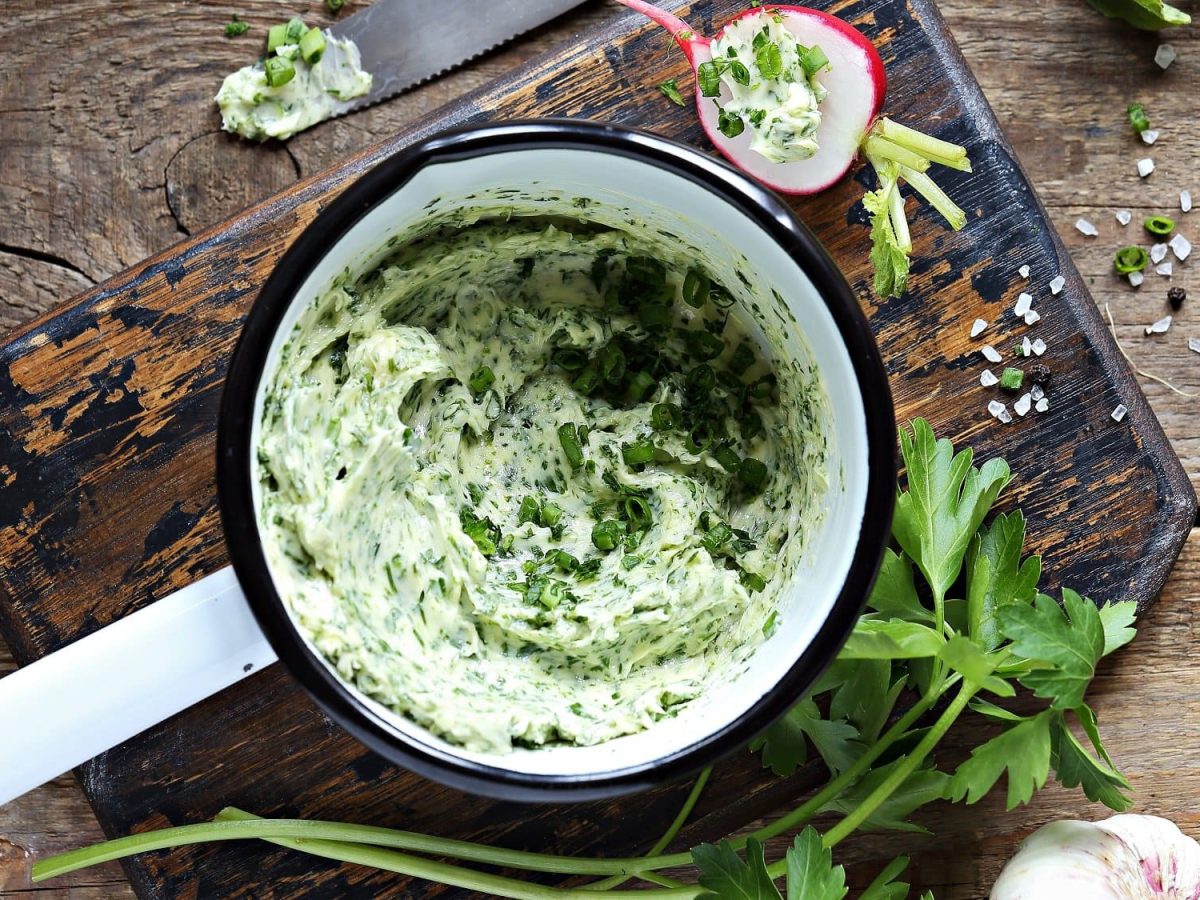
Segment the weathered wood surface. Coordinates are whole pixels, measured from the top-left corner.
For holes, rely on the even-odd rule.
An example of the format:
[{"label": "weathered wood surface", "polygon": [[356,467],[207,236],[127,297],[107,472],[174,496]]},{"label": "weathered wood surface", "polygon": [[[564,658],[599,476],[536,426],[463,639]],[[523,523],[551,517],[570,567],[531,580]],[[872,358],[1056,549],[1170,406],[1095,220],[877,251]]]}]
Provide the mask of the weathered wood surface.
[{"label": "weathered wood surface", "polygon": [[[39,48],[32,81],[13,78],[20,56],[0,60],[0,270],[0,327],[8,326],[290,182],[299,173],[309,175],[557,41],[570,40],[583,24],[615,15],[598,4],[467,70],[404,98],[301,136],[282,149],[249,148],[224,139],[206,100],[218,78],[248,52],[211,34],[232,8],[162,3],[106,5],[106,19],[86,3],[20,11],[16,34]],[[1145,339],[1139,329],[1165,312],[1162,283],[1154,279],[1136,295],[1108,276],[1110,254],[1119,239],[1111,208],[1170,212],[1193,169],[1197,141],[1185,133],[1189,93],[1177,87],[1194,83],[1198,43],[1186,34],[1171,35],[1182,57],[1165,76],[1150,61],[1155,42],[1095,18],[1075,0],[1054,0],[1031,23],[1028,12],[953,1],[942,8],[1099,303],[1111,302],[1122,339],[1139,362],[1193,392],[1200,390],[1196,356],[1187,354],[1188,306],[1165,338]],[[1143,620],[1143,637],[1102,677],[1097,700],[1112,746],[1140,791],[1140,807],[1197,826],[1188,799],[1195,796],[1193,766],[1200,744],[1185,725],[1195,716],[1195,677],[1187,663],[1196,637],[1189,618],[1200,580],[1195,536],[1156,608]],[[941,840],[873,838],[858,842],[856,852],[876,859],[900,845],[916,852],[921,881],[944,897],[982,897],[1003,856],[1035,824],[1063,814],[1098,812],[1050,790],[1028,808],[1004,817],[1001,802],[989,801],[983,809],[942,808],[925,817]],[[25,866],[20,848],[41,851],[87,841],[98,834],[65,779],[0,812],[0,895],[22,890]],[[159,500],[181,486],[194,501],[175,510],[169,526],[186,531],[195,556],[216,561],[220,551],[210,504],[195,499],[211,473],[155,487]],[[1143,382],[1194,482],[1200,481],[1197,403]],[[342,798],[344,814],[413,826],[432,822],[441,795],[435,789],[396,808]],[[1146,152],[1125,133],[1122,107],[1130,99],[1146,100],[1165,139]],[[97,59],[94,42],[100,34],[120,76],[82,101],[68,90]],[[122,896],[119,870],[114,865],[65,882],[73,896]],[[181,87],[170,101],[159,83],[167,44],[194,48],[203,61],[171,79]],[[647,83],[681,68],[678,56],[646,53],[632,70]],[[666,814],[667,804],[626,803],[625,830],[641,831]],[[174,807],[168,818],[181,820],[197,812],[150,791],[136,798],[144,815]],[[131,560],[145,554],[148,528],[110,540]],[[262,1],[237,10],[259,26],[282,15],[277,6]],[[562,818],[555,836],[566,846],[592,843],[570,818]],[[307,810],[312,797],[263,796],[262,808]],[[737,794],[736,778],[723,780],[704,807],[718,810]],[[144,587],[168,585],[167,558],[137,576]],[[1084,239],[1069,227],[1080,212],[1100,224],[1102,238]],[[247,850],[229,856],[235,866],[258,867],[279,857]],[[1154,155],[1160,170],[1144,184],[1132,172],[1139,155]],[[307,865],[287,867],[283,890],[299,891]],[[385,883],[351,872],[335,885],[379,888]],[[202,879],[187,886],[202,897],[220,890]],[[299,737],[275,734],[278,759]],[[510,810],[497,813],[490,834],[501,834]],[[150,871],[165,872],[174,865],[166,858],[150,863]],[[67,888],[51,884],[38,893],[67,896]],[[223,723],[219,710],[206,708],[206,722]],[[1108,521],[1093,528],[1103,538],[1116,527]],[[1173,282],[1192,286],[1186,266]],[[940,417],[923,397],[917,410]],[[921,228],[928,237],[940,234],[927,220]],[[1041,449],[1046,458],[1061,451],[1054,443]],[[270,674],[285,697],[296,696]],[[1072,544],[1061,555],[1087,553]],[[964,430],[978,444],[986,435]],[[158,763],[168,773],[176,759]]]}]

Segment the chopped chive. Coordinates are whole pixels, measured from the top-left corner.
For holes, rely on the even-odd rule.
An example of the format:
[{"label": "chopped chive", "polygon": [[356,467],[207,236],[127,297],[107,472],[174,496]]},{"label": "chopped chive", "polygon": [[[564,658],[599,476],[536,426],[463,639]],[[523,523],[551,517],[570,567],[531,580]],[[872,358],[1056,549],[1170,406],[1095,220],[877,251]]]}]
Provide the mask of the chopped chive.
[{"label": "chopped chive", "polygon": [[749,441],[765,433],[765,430],[760,415],[752,408],[748,408],[740,421],[740,429],[743,439]]},{"label": "chopped chive", "polygon": [[769,373],[750,385],[748,393],[750,397],[761,400],[769,398],[774,390],[777,383],[777,378],[773,373]]},{"label": "chopped chive", "polygon": [[742,134],[745,128],[745,124],[742,118],[738,115],[729,113],[723,108],[719,108],[718,113],[718,130],[727,138],[732,139]]},{"label": "chopped chive", "polygon": [[500,529],[492,523],[490,519],[476,517],[472,511],[464,507],[460,512],[460,523],[465,534],[473,541],[484,556],[491,556],[496,553],[501,539]]},{"label": "chopped chive", "polygon": [[585,395],[589,395],[593,393],[599,385],[601,378],[600,373],[594,365],[589,365],[582,370],[572,383],[572,387],[579,393]]},{"label": "chopped chive", "polygon": [[597,558],[593,558],[580,563],[573,573],[576,579],[581,581],[592,578],[599,573],[602,563],[601,559]]},{"label": "chopped chive", "polygon": [[631,379],[627,390],[627,394],[630,402],[635,404],[643,401],[647,395],[652,389],[655,383],[654,377],[647,372],[641,371],[634,374]]},{"label": "chopped chive", "polygon": [[633,554],[626,554],[622,559],[622,565],[624,569],[629,570],[634,568],[643,561],[640,556]]},{"label": "chopped chive", "polygon": [[750,82],[750,74],[748,69],[744,64],[739,61],[734,61],[730,63],[729,70],[731,76],[735,82],[744,86],[748,86]]},{"label": "chopped chive", "polygon": [[768,41],[756,50],[755,59],[758,69],[763,78],[770,80],[778,78],[782,73],[782,54],[778,44]]},{"label": "chopped chive", "polygon": [[622,458],[627,465],[634,466],[644,465],[654,460],[655,448],[651,441],[644,439],[622,444]]},{"label": "chopped chive", "polygon": [[810,79],[821,70],[829,65],[829,60],[827,56],[821,48],[815,45],[801,53],[801,63],[806,77]]},{"label": "chopped chive", "polygon": [[748,343],[742,342],[737,347],[730,356],[728,363],[729,370],[739,377],[743,375],[755,362],[755,354]]},{"label": "chopped chive", "polygon": [[293,44],[297,44],[308,29],[303,20],[294,17],[286,23],[285,30],[286,43]]},{"label": "chopped chive", "polygon": [[1000,385],[1002,389],[1010,391],[1018,391],[1022,386],[1024,379],[1024,374],[1021,369],[1012,367],[1006,367],[1003,371],[1000,380]]},{"label": "chopped chive", "polygon": [[345,6],[345,0],[325,0],[327,9],[332,13],[336,14]]},{"label": "chopped chive", "polygon": [[558,427],[557,432],[563,449],[571,468],[576,470],[580,468],[584,461],[584,455],[580,443],[577,426],[572,423],[567,423]]},{"label": "chopped chive", "polygon": [[554,351],[551,357],[552,362],[567,372],[576,372],[582,370],[587,363],[588,359],[587,354],[582,350],[566,347],[568,348],[559,348]]},{"label": "chopped chive", "polygon": [[703,271],[696,268],[690,268],[686,274],[682,287],[682,295],[685,302],[693,308],[700,309],[707,303],[711,290],[711,278]]},{"label": "chopped chive", "polygon": [[625,516],[632,530],[645,530],[653,523],[652,511],[648,502],[644,497],[630,496],[624,500],[624,510]]},{"label": "chopped chive", "polygon": [[718,553],[725,544],[728,543],[732,536],[732,531],[727,524],[718,522],[717,524],[705,531],[700,540],[702,545],[712,554]]},{"label": "chopped chive", "polygon": [[477,397],[489,389],[495,383],[495,375],[491,368],[487,366],[481,366],[471,374],[468,381],[468,385],[473,394]]},{"label": "chopped chive", "polygon": [[579,560],[571,554],[561,549],[557,549],[549,552],[545,557],[558,568],[565,572],[574,572],[579,568],[580,564]]},{"label": "chopped chive", "polygon": [[760,592],[766,588],[766,582],[762,576],[754,573],[743,570],[740,574],[739,579],[742,585],[746,587],[748,591],[755,593]]},{"label": "chopped chive", "polygon": [[651,413],[651,424],[657,431],[664,431],[678,428],[682,421],[682,408],[677,404],[664,402],[655,404]]},{"label": "chopped chive", "polygon": [[1114,269],[1121,274],[1128,274],[1136,271],[1139,272],[1145,269],[1149,259],[1148,253],[1144,248],[1137,246],[1127,246],[1118,250],[1114,257]]},{"label": "chopped chive", "polygon": [[729,443],[723,443],[715,448],[713,452],[713,456],[719,464],[729,472],[735,472],[739,471],[742,460],[738,454]]},{"label": "chopped chive", "polygon": [[229,38],[241,36],[249,30],[249,24],[240,20],[236,14],[231,17],[231,21],[224,26],[224,35]]},{"label": "chopped chive", "polygon": [[726,290],[719,286],[714,286],[711,294],[712,302],[720,309],[728,309],[733,306],[736,301],[732,295]]},{"label": "chopped chive", "polygon": [[756,491],[760,490],[764,484],[767,476],[767,467],[762,461],[752,457],[747,457],[741,461],[738,471],[738,478],[748,489]]},{"label": "chopped chive", "polygon": [[287,23],[282,23],[271,26],[268,31],[267,46],[268,54],[275,52],[279,46],[287,43]]},{"label": "chopped chive", "polygon": [[697,454],[707,449],[713,442],[715,438],[715,430],[712,422],[702,421],[693,426],[688,437],[688,449],[692,452]]},{"label": "chopped chive", "polygon": [[715,372],[710,365],[702,363],[691,370],[686,377],[686,384],[690,393],[702,396],[711,392],[717,382]]},{"label": "chopped chive", "polygon": [[694,355],[702,360],[712,360],[721,355],[725,349],[725,342],[718,336],[707,331],[692,331],[686,333],[690,351]]},{"label": "chopped chive", "polygon": [[1175,222],[1171,217],[1156,215],[1146,217],[1143,224],[1146,231],[1156,236],[1166,236],[1171,234],[1175,227]]},{"label": "chopped chive", "polygon": [[655,302],[644,302],[638,308],[638,314],[639,322],[647,329],[653,331],[664,330],[671,322],[671,308],[667,305]]},{"label": "chopped chive", "polygon": [[703,97],[717,97],[720,93],[720,70],[717,63],[709,61],[700,64],[697,69],[697,79]]},{"label": "chopped chive", "polygon": [[646,533],[645,530],[631,530],[623,537],[623,545],[627,551],[632,551],[637,549],[640,545]]},{"label": "chopped chive", "polygon": [[605,381],[611,384],[616,384],[620,382],[626,371],[626,360],[624,352],[617,344],[609,343],[601,352],[599,356],[600,371]]},{"label": "chopped chive", "polygon": [[541,519],[541,511],[540,506],[537,500],[530,496],[526,496],[522,500],[518,510],[518,526],[527,523],[539,524]]},{"label": "chopped chive", "polygon": [[299,48],[302,59],[309,65],[316,65],[323,56],[326,46],[325,37],[319,28],[314,27],[308,30],[299,40]]},{"label": "chopped chive", "polygon": [[676,79],[671,78],[663,82],[658,85],[658,90],[675,104],[681,107],[685,106],[685,102],[679,89]]},{"label": "chopped chive", "polygon": [[596,523],[593,527],[591,534],[592,543],[599,549],[606,552],[614,550],[620,542],[626,530],[624,524],[614,519],[607,519]]},{"label": "chopped chive", "polygon": [[276,56],[267,59],[264,64],[266,84],[270,87],[281,87],[294,79],[295,71],[293,63],[288,59]]},{"label": "chopped chive", "polygon": [[1130,123],[1134,131],[1139,135],[1151,127],[1142,104],[1133,103],[1128,105],[1127,112]]},{"label": "chopped chive", "polygon": [[541,505],[539,521],[541,525],[552,528],[560,524],[564,511],[562,507],[551,501],[546,501]]}]

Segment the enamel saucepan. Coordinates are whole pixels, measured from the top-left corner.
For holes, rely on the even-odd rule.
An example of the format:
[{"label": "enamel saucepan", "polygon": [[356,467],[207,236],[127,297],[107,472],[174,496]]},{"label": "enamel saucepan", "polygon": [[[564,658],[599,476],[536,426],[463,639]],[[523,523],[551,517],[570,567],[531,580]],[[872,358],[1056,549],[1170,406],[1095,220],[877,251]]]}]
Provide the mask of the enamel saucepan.
[{"label": "enamel saucepan", "polygon": [[[458,788],[500,798],[539,801],[595,798],[637,790],[686,774],[743,745],[795,702],[830,663],[853,627],[874,579],[888,537],[895,487],[895,425],[886,375],[867,323],[847,282],[816,239],[778,197],[719,160],[648,133],[578,121],[537,121],[477,127],[436,136],[386,160],[354,182],[310,224],[277,266],[252,307],[229,369],[216,441],[220,511],[232,565],[0,680],[0,722],[12,724],[0,745],[0,805],[279,659],[334,721],[389,761]],[[297,626],[273,580],[256,525],[256,435],[266,382],[301,309],[346,268],[362,274],[381,258],[386,239],[411,233],[434,216],[496,195],[514,197],[515,214],[537,214],[538,196],[572,197],[626,209],[672,233],[711,262],[740,255],[756,274],[757,285],[782,297],[800,333],[770,350],[816,365],[828,396],[829,485],[821,523],[808,535],[804,560],[779,597],[780,625],[736,676],[646,730],[592,747],[559,746],[490,755],[465,751],[371,700],[341,678]]]}]

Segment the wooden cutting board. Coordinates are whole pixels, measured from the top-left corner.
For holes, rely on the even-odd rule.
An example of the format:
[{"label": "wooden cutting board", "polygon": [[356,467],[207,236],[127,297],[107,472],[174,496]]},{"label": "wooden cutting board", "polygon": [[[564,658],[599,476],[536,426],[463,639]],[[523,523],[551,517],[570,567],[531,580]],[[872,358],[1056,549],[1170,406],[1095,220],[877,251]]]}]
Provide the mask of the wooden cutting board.
[{"label": "wooden cutting board", "polygon": [[[496,118],[567,114],[645,127],[706,147],[691,110],[674,107],[654,90],[659,81],[688,73],[663,33],[615,7],[609,25],[579,35],[574,43],[435,115],[421,125],[117,277],[15,335],[0,350],[0,628],[21,663],[29,662],[225,564],[213,479],[213,431],[222,379],[243,315],[276,259],[331,196],[372,163],[445,126]],[[859,293],[890,369],[900,420],[925,415],[942,434],[970,444],[981,457],[1003,454],[1018,474],[1008,499],[1028,513],[1033,546],[1045,555],[1045,587],[1074,584],[1098,599],[1136,599],[1142,609],[1155,598],[1195,516],[1195,495],[930,0],[818,1],[875,39],[891,75],[887,114],[969,147],[975,175],[938,171],[939,180],[970,215],[966,230],[952,235],[928,209],[916,213],[913,292],[896,301],[872,295],[861,194],[868,172],[794,208],[827,244]],[[451,791],[388,765],[329,723],[277,665],[82,766],[78,777],[109,834],[204,820],[229,802],[262,814],[348,819],[558,852],[624,852],[644,849],[676,812],[683,786],[597,805],[534,808],[490,802]],[[465,896],[251,844],[157,852],[128,863],[127,872],[142,898],[225,897]],[[979,342],[967,336],[976,316],[995,322],[988,339],[1005,350],[1027,333],[1051,347],[1042,361],[1052,369],[1051,411],[1001,426],[984,409],[996,391],[979,386]],[[721,765],[680,845],[718,836],[783,806],[821,775],[810,767],[784,782],[762,774],[755,759],[740,750]],[[725,20],[737,4],[667,3],[702,29]],[[1009,310],[1019,290],[1029,288],[1044,319],[1032,329],[1018,323]],[[1066,290],[1052,298],[1046,284],[1061,272]],[[1120,402],[1130,410],[1121,424],[1109,417]],[[1016,275],[1022,263],[1033,269],[1028,285]]]}]

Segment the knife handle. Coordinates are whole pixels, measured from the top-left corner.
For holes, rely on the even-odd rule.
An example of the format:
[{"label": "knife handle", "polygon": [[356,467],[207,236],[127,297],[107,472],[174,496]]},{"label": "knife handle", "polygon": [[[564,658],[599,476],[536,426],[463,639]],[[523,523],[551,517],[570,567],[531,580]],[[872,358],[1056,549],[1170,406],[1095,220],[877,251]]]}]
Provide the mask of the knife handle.
[{"label": "knife handle", "polygon": [[232,569],[226,567],[0,679],[0,806],[274,662],[276,657],[251,612]]}]

